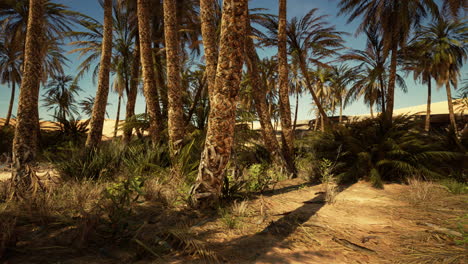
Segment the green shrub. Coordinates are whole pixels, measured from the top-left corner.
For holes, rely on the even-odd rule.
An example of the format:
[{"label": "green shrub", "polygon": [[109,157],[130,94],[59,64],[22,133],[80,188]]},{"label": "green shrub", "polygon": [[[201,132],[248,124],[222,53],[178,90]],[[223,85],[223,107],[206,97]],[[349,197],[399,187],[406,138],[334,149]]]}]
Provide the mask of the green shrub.
[{"label": "green shrub", "polygon": [[441,181],[440,180],[440,184],[444,186],[453,194],[467,194],[468,192],[468,184],[459,182],[455,180],[451,179],[445,179]]},{"label": "green shrub", "polygon": [[340,126],[331,132],[319,134],[312,144],[317,157],[336,161],[333,174],[337,175],[340,182],[354,182],[362,178],[370,181],[376,187],[382,187],[382,181],[403,181],[409,177],[418,176],[426,180],[431,179],[441,178],[447,173],[442,168],[460,158],[460,153],[445,150],[439,142],[419,129],[417,122],[413,120],[411,116],[400,116],[395,118],[391,127],[381,118],[369,119],[351,124],[347,127]]}]

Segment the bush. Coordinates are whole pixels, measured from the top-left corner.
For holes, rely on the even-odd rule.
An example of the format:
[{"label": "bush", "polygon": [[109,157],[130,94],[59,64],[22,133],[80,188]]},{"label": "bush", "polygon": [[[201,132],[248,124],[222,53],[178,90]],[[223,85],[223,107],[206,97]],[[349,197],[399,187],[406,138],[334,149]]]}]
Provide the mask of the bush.
[{"label": "bush", "polygon": [[461,154],[450,151],[446,151],[442,145],[432,137],[420,130],[417,122],[412,120],[412,116],[400,116],[394,119],[392,126],[388,126],[382,118],[369,119],[351,124],[347,127],[339,126],[334,131],[320,134],[311,145],[318,158],[336,160],[336,164],[333,171],[340,182],[354,182],[362,178],[371,181],[375,187],[382,187],[382,181],[403,181],[409,177],[416,175],[426,180],[439,178],[443,178],[448,172],[442,168],[460,158]]}]

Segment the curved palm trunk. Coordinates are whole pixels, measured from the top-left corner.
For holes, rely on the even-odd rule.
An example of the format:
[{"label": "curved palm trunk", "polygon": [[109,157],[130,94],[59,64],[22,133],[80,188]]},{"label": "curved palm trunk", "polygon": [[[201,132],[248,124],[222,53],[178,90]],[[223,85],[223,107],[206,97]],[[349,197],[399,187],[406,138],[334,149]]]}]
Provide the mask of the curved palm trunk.
[{"label": "curved palm trunk", "polygon": [[208,90],[208,94],[210,101],[213,93],[213,88],[215,83],[216,75],[216,71],[218,56],[218,51],[216,38],[215,17],[215,0],[200,0],[200,10],[201,30],[203,42],[204,50],[204,54],[206,62],[206,69],[205,71],[207,76]]},{"label": "curved palm trunk", "polygon": [[[135,108],[138,89],[140,65],[140,51],[139,44],[140,46],[138,35],[135,38],[135,43],[134,56],[131,73],[130,87],[129,92],[127,95],[126,114],[126,121],[128,122],[135,114]],[[125,128],[123,135],[123,139],[125,143],[130,142],[132,135],[132,128]]]},{"label": "curved palm trunk", "polygon": [[[278,165],[282,166],[286,165],[280,152],[280,148],[271,121],[271,117],[268,110],[268,106],[266,100],[266,90],[261,86],[258,66],[259,62],[258,55],[256,51],[253,39],[251,37],[251,29],[250,20],[247,15],[245,28],[246,27],[247,36],[245,39],[245,45],[246,61],[251,84],[255,108],[258,115],[262,130],[261,130],[265,146]],[[294,170],[288,165],[286,167],[292,174]]]},{"label": "curved palm trunk", "polygon": [[35,115],[38,111],[38,107],[39,87],[43,69],[42,49],[44,37],[44,24],[45,0],[29,0],[29,11],[26,36],[25,47],[23,75],[20,91],[15,132],[13,143],[12,156],[13,160],[11,184],[11,194],[21,197],[22,193],[30,190],[35,191],[32,180],[34,175],[32,167],[36,157],[37,142],[38,130],[37,132],[38,122]]},{"label": "curved palm trunk", "polygon": [[449,115],[450,120],[450,124],[453,129],[455,134],[457,134],[457,126],[454,112],[452,99],[451,92],[450,83],[448,80],[446,83],[446,90],[448,103]]},{"label": "curved palm trunk", "polygon": [[380,75],[379,78],[381,90],[381,109],[382,113],[386,113],[386,109],[385,104],[386,106],[385,95],[385,86],[384,81],[382,75]]},{"label": "curved palm trunk", "polygon": [[301,71],[305,79],[307,87],[312,96],[313,100],[316,105],[321,116],[323,116],[324,121],[326,126],[330,126],[331,125],[329,119],[324,110],[321,103],[314,90],[311,84],[310,77],[308,76],[306,67],[305,62],[304,63],[301,59],[300,65]]},{"label": "curved palm trunk", "polygon": [[226,167],[231,155],[234,135],[236,107],[237,97],[241,81],[243,60],[242,49],[244,43],[245,29],[245,20],[247,16],[248,4],[248,0],[224,0],[221,31],[220,51],[216,77],[210,109],[207,134],[199,168],[199,172],[195,184],[191,190],[192,200],[195,205],[210,205],[217,201],[220,196]]},{"label": "curved palm trunk", "polygon": [[114,128],[114,133],[113,137],[116,138],[117,136],[119,121],[120,121],[119,119],[120,115],[121,103],[122,96],[120,95],[119,94],[118,101],[118,105],[117,110],[115,123]]},{"label": "curved palm trunk", "polygon": [[12,82],[12,85],[11,90],[12,88],[11,95],[9,105],[9,106],[6,118],[4,125],[5,127],[9,126],[10,121],[12,113],[13,106],[14,102],[15,92],[16,89],[15,82]]},{"label": "curved palm trunk", "polygon": [[293,134],[295,134],[295,132],[297,124],[298,111],[299,107],[299,93],[296,93],[296,99],[295,112],[293,124]]},{"label": "curved palm trunk", "polygon": [[167,70],[168,107],[168,126],[170,151],[173,158],[181,147],[184,136],[184,121],[183,104],[182,100],[183,90],[181,86],[181,73],[179,53],[179,45],[178,34],[176,1],[163,1],[164,15],[164,23],[165,43]]},{"label": "curved palm trunk", "polygon": [[428,92],[427,103],[427,107],[425,123],[425,131],[429,132],[430,131],[431,115],[431,78],[429,77],[427,81],[428,81]]},{"label": "curved palm trunk", "polygon": [[391,125],[393,120],[394,98],[395,85],[396,77],[397,64],[398,50],[398,46],[394,45],[392,52],[391,58],[390,73],[388,86],[387,97],[386,104],[387,102],[386,111],[387,109],[386,116],[387,120]]},{"label": "curved palm trunk", "polygon": [[291,126],[291,113],[289,97],[288,67],[287,56],[287,40],[286,31],[287,23],[286,19],[287,9],[287,4],[286,0],[279,0],[279,13],[278,36],[278,62],[279,84],[279,97],[280,117],[283,143],[283,155],[291,172],[295,172],[294,157],[294,137],[293,130]]},{"label": "curved palm trunk", "polygon": [[149,134],[154,145],[158,144],[160,140],[162,128],[161,121],[161,114],[155,76],[150,33],[151,32],[149,11],[150,7],[149,0],[137,0],[138,29],[140,42],[140,55],[142,70],[144,90],[144,94],[146,99],[146,105],[150,120]]},{"label": "curved palm trunk", "polygon": [[99,70],[98,88],[96,94],[90,126],[90,131],[87,138],[86,145],[89,148],[95,147],[101,142],[104,121],[109,90],[109,79],[110,67],[112,52],[112,32],[113,28],[112,13],[112,0],[104,0],[104,30],[103,34],[101,58]]}]

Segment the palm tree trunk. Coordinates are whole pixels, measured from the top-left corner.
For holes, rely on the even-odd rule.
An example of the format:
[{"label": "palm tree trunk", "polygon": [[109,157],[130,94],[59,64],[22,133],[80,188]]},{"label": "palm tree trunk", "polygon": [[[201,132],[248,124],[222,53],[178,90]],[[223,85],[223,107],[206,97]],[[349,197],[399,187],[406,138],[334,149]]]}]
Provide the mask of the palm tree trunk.
[{"label": "palm tree trunk", "polygon": [[374,118],[373,107],[373,102],[371,102],[370,105],[370,113],[372,120]]},{"label": "palm tree trunk", "polygon": [[381,107],[382,113],[386,113],[386,109],[385,104],[386,106],[385,95],[385,84],[382,75],[380,75],[379,78],[381,89]]},{"label": "palm tree trunk", "polygon": [[453,106],[452,98],[451,93],[450,83],[448,80],[446,83],[446,90],[448,103],[449,115],[451,128],[453,129],[455,134],[457,134],[457,128],[455,116]]},{"label": "palm tree trunk", "polygon": [[165,43],[167,70],[168,107],[168,127],[170,152],[173,159],[182,144],[184,136],[184,118],[182,96],[184,92],[181,86],[181,71],[179,53],[179,43],[176,1],[163,1],[164,15],[164,23]]},{"label": "palm tree trunk", "polygon": [[248,0],[224,0],[221,31],[220,51],[216,77],[210,109],[207,132],[204,149],[202,153],[197,179],[191,191],[192,200],[195,205],[211,205],[217,201],[220,196],[224,177],[227,164],[230,159],[234,136],[237,95],[238,95],[242,73],[243,60],[242,49],[244,43],[245,29],[245,20],[247,16],[248,4]]},{"label": "palm tree trunk", "polygon": [[255,108],[258,115],[262,130],[261,130],[264,141],[264,145],[279,166],[285,166],[292,173],[294,172],[293,168],[286,164],[284,159],[280,152],[280,148],[276,136],[275,132],[271,123],[271,117],[268,110],[268,106],[266,100],[266,89],[263,88],[260,82],[259,70],[258,68],[259,60],[253,39],[250,37],[252,33],[250,21],[247,14],[246,25],[246,34],[248,37],[245,38],[245,50],[247,67],[250,79]]},{"label": "palm tree trunk", "polygon": [[279,0],[279,14],[278,37],[278,63],[279,85],[279,102],[280,112],[281,128],[283,140],[283,155],[291,172],[295,173],[294,156],[294,136],[291,124],[291,113],[289,97],[288,65],[287,56],[287,34],[286,30],[287,24],[286,18],[287,14],[287,4],[286,0]]},{"label": "palm tree trunk", "polygon": [[295,134],[295,132],[297,124],[298,111],[299,105],[299,93],[296,93],[296,97],[295,114],[293,124],[293,134]]},{"label": "palm tree trunk", "polygon": [[[155,54],[154,57],[155,64],[156,84],[161,104],[161,120],[166,120],[167,122],[168,116],[168,92],[166,84],[164,78],[164,73],[162,67],[162,55],[158,54]],[[159,50],[160,49],[159,44],[158,42],[155,42],[154,45],[155,50]],[[162,121],[160,125],[164,126],[166,125],[164,121]]]},{"label": "palm tree trunk", "polygon": [[9,126],[10,120],[11,118],[14,101],[16,87],[15,86],[16,84],[13,80],[12,83],[11,90],[11,94],[8,111],[4,125],[4,127],[5,127]]},{"label": "palm tree trunk", "polygon": [[216,71],[218,56],[218,46],[216,42],[215,13],[215,0],[200,0],[200,10],[201,30],[204,49],[204,54],[206,62],[206,69],[205,71],[207,76],[208,90],[208,95],[211,102],[211,97],[213,93],[213,88],[215,83],[216,75]]},{"label": "palm tree trunk", "polygon": [[391,59],[390,72],[388,87],[387,96],[387,106],[386,108],[387,112],[386,114],[387,120],[391,125],[393,120],[394,98],[395,85],[396,77],[397,64],[398,52],[398,45],[394,44],[392,51]]},{"label": "palm tree trunk", "polygon": [[342,121],[342,117],[343,107],[343,103],[341,99],[340,98],[340,102],[339,117],[339,122],[341,125]]},{"label": "palm tree trunk", "polygon": [[11,194],[21,197],[22,192],[35,191],[32,181],[34,174],[32,167],[36,157],[38,131],[37,131],[38,121],[34,115],[38,110],[39,85],[42,78],[43,64],[43,55],[42,48],[44,44],[44,24],[45,0],[30,0],[25,46],[23,76],[20,91],[14,139],[13,141],[12,156],[13,160],[11,184],[10,188]]},{"label": "palm tree trunk", "polygon": [[[134,55],[131,73],[130,87],[129,92],[127,95],[126,114],[126,123],[135,115],[135,110],[136,100],[138,92],[139,75],[140,67],[140,50],[139,46],[140,46],[138,34],[135,38],[135,42]],[[125,128],[123,135],[123,140],[125,143],[129,143],[131,139],[132,135],[132,128]]]},{"label": "palm tree trunk", "polygon": [[116,118],[115,122],[114,133],[113,137],[116,138],[117,136],[117,134],[119,122],[121,103],[122,96],[120,95],[119,94],[118,100],[118,104]]},{"label": "palm tree trunk", "polygon": [[95,147],[101,142],[104,121],[109,91],[109,80],[110,66],[112,54],[112,33],[113,27],[112,4],[113,0],[104,0],[104,24],[102,46],[101,58],[99,70],[98,88],[96,94],[90,126],[90,131],[85,145],[89,148]]},{"label": "palm tree trunk", "polygon": [[431,115],[431,78],[429,77],[427,81],[428,83],[428,89],[427,106],[426,116],[425,125],[425,131],[429,132],[430,131]]},{"label": "palm tree trunk", "polygon": [[155,76],[150,31],[151,33],[150,20],[150,4],[149,0],[138,0],[137,3],[138,29],[140,41],[140,54],[142,70],[144,90],[146,101],[147,110],[149,114],[150,122],[149,134],[151,138],[153,145],[155,145],[159,143],[161,136],[162,127],[161,122],[161,114]]},{"label": "palm tree trunk", "polygon": [[320,118],[320,114],[321,113],[317,112],[316,119],[314,125],[314,131],[317,131],[318,129],[319,120],[322,118]]}]

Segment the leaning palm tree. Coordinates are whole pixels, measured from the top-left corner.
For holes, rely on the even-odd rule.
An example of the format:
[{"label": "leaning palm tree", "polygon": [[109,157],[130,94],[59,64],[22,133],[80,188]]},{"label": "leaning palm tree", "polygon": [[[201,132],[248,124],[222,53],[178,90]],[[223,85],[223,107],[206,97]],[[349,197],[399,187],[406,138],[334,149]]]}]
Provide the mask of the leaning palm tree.
[{"label": "leaning palm tree", "polygon": [[230,157],[234,134],[236,107],[236,99],[240,85],[243,61],[242,48],[244,43],[245,23],[247,18],[248,4],[248,0],[225,0],[223,3],[223,9],[219,57],[215,85],[213,91],[213,99],[210,103],[210,112],[204,150],[203,150],[197,178],[194,186],[191,191],[192,200],[194,204],[209,205],[217,201],[220,195],[226,167]]},{"label": "leaning palm tree", "polygon": [[[295,17],[287,24],[287,36],[289,49],[289,53],[295,58],[299,65],[307,87],[312,96],[313,100],[326,124],[330,123],[324,109],[320,103],[319,99],[314,91],[312,82],[308,73],[309,71],[308,66],[309,62],[318,66],[327,67],[326,63],[323,63],[323,59],[337,54],[337,51],[342,48],[344,41],[341,36],[346,33],[335,30],[335,26],[331,26],[324,20],[329,16],[323,15],[318,15],[319,10],[315,8],[311,10],[303,17],[299,19]],[[273,46],[277,44],[278,28],[278,23],[277,19],[271,18],[261,24],[267,29],[267,35],[262,42],[268,46]]]},{"label": "leaning palm tree", "polygon": [[181,146],[184,136],[185,125],[183,107],[182,96],[184,93],[181,86],[181,59],[179,56],[179,43],[177,11],[176,1],[163,1],[164,15],[164,23],[165,45],[166,54],[167,72],[168,106],[168,122],[169,144],[171,155],[174,158]]},{"label": "leaning palm tree", "polygon": [[21,55],[22,51],[16,43],[10,41],[6,36],[2,36],[2,38],[0,41],[0,83],[5,84],[11,85],[11,94],[6,119],[4,125],[5,127],[9,125],[12,113],[13,106],[17,84],[20,84],[21,80]]},{"label": "leaning palm tree", "polygon": [[42,47],[44,43],[44,24],[45,0],[29,0],[29,11],[26,35],[24,66],[23,73],[24,77],[21,84],[17,116],[17,121],[13,143],[12,156],[13,160],[11,184],[12,191],[14,195],[21,196],[22,192],[26,192],[32,187],[34,171],[31,167],[36,158],[38,129],[35,115],[38,110],[38,105],[39,87],[42,74],[42,69],[43,56]]},{"label": "leaning palm tree", "polygon": [[453,106],[451,90],[451,84],[456,90],[461,69],[468,56],[468,27],[466,21],[451,21],[445,18],[440,19],[421,29],[418,35],[418,42],[426,48],[431,51],[432,55],[431,61],[433,74],[439,87],[444,85],[446,89],[450,119],[450,123],[455,132],[457,131],[455,116]]},{"label": "leaning palm tree", "polygon": [[397,72],[397,63],[399,48],[404,47],[412,30],[419,26],[422,19],[426,17],[430,12],[435,18],[439,16],[438,8],[433,0],[341,0],[339,4],[340,11],[339,14],[350,14],[348,22],[354,21],[357,17],[362,17],[362,21],[360,25],[357,33],[369,28],[376,27],[383,40],[384,54],[391,54],[390,61],[390,71],[386,97],[386,114],[388,123],[392,123],[392,118],[394,106],[394,95]]},{"label": "leaning palm tree", "polygon": [[101,58],[99,70],[98,88],[97,89],[90,125],[90,130],[86,142],[86,147],[91,148],[96,147],[100,142],[102,137],[102,133],[106,109],[108,93],[109,91],[109,82],[110,66],[112,54],[112,37],[113,28],[112,21],[113,23],[112,12],[112,0],[104,0],[104,19],[103,36]]}]

